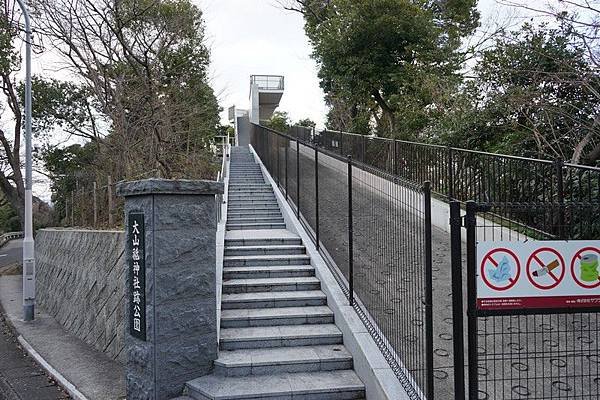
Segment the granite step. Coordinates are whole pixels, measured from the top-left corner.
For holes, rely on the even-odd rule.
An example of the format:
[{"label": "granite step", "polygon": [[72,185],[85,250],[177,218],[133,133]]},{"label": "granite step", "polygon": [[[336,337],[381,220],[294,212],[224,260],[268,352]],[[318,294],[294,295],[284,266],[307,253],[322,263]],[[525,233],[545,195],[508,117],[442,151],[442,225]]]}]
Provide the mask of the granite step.
[{"label": "granite step", "polygon": [[218,359],[214,362],[216,374],[229,377],[304,372],[329,371],[349,369],[353,368],[353,360],[351,355],[343,345],[327,345],[323,346],[307,346],[280,348],[254,349],[246,349],[231,351],[220,351]]},{"label": "granite step", "polygon": [[302,245],[292,245],[250,246],[232,246],[226,244],[224,251],[224,256],[234,256],[257,255],[297,255],[306,254],[306,248]]},{"label": "granite step", "polygon": [[290,399],[339,400],[356,400],[365,398],[365,387],[353,370],[342,370],[340,371],[329,371],[290,373],[273,375],[255,375],[240,377],[227,377],[215,374],[206,376],[187,382],[186,387],[190,396],[203,400],[209,399],[230,400],[236,399],[253,400],[267,399],[276,400]]},{"label": "granite step", "polygon": [[302,240],[299,238],[258,238],[237,239],[225,238],[225,246],[284,246],[295,246],[302,245]]},{"label": "granite step", "polygon": [[228,218],[233,218],[237,217],[241,218],[246,217],[252,217],[259,216],[263,217],[268,216],[272,216],[281,217],[282,213],[278,210],[261,210],[251,209],[243,212],[237,211],[228,211]]},{"label": "granite step", "polygon": [[229,198],[228,201],[230,205],[244,205],[248,207],[263,205],[279,205],[275,197],[268,199],[259,198],[255,199],[241,198]]},{"label": "granite step", "polygon": [[265,224],[257,223],[255,224],[237,224],[227,225],[226,229],[231,231],[232,230],[250,230],[271,229],[285,229],[286,227],[285,223],[279,224]]},{"label": "granite step", "polygon": [[327,306],[314,306],[310,307],[290,307],[259,309],[244,309],[222,310],[221,319],[221,328],[257,327],[262,326],[293,325],[316,324],[330,324],[334,323],[334,315],[331,309]]},{"label": "granite step", "polygon": [[227,294],[223,294],[222,299],[222,310],[233,309],[264,308],[298,307],[319,306],[327,304],[327,296],[320,290],[314,290],[314,291],[262,292],[247,293]]},{"label": "granite step", "polygon": [[281,265],[305,265],[310,264],[310,257],[307,255],[268,255],[264,256],[226,256],[223,260],[223,264],[225,267],[242,266],[258,266]]},{"label": "granite step", "polygon": [[231,279],[223,282],[222,290],[224,294],[237,293],[263,292],[282,291],[304,291],[319,290],[321,286],[318,278],[309,276],[310,277],[288,277],[266,278]]},{"label": "granite step", "polygon": [[240,267],[223,267],[223,279],[248,279],[253,278],[257,279],[268,278],[299,277],[315,276],[314,266],[309,265],[303,266],[260,266],[250,267],[246,266]]},{"label": "granite step", "polygon": [[317,324],[315,325],[290,325],[240,328],[224,328],[220,330],[220,349],[225,350],[260,348],[287,347],[319,345],[323,345],[342,344],[343,340],[341,331],[333,324]]},{"label": "granite step", "polygon": [[232,206],[230,203],[228,206],[228,212],[231,211],[241,213],[254,210],[255,211],[275,211],[280,212],[279,207],[277,203],[273,203],[262,205],[252,205],[252,207],[247,206],[240,203]]},{"label": "granite step", "polygon": [[228,215],[227,225],[234,224],[260,223],[284,223],[284,220],[282,216],[274,216],[252,217],[240,217],[232,216],[231,219]]}]

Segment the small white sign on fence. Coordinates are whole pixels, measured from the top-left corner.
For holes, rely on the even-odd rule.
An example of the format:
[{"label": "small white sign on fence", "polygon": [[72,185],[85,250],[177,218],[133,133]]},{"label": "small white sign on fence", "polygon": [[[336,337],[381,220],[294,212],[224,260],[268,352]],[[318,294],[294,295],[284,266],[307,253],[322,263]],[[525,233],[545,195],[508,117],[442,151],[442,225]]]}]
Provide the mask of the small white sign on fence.
[{"label": "small white sign on fence", "polygon": [[546,241],[514,242],[479,242],[477,246],[477,307],[481,310],[536,308],[563,308],[600,307],[600,280],[599,275],[600,241]]}]

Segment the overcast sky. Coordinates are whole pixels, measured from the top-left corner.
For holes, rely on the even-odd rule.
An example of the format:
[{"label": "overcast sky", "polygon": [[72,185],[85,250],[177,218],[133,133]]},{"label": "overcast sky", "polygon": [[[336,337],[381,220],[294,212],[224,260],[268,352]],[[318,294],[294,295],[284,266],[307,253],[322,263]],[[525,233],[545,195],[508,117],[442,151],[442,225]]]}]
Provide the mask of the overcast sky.
[{"label": "overcast sky", "polygon": [[[275,0],[191,0],[199,6],[204,13],[206,28],[207,43],[211,51],[211,83],[223,109],[222,118],[225,123],[228,106],[235,105],[241,108],[248,108],[249,78],[251,74],[270,74],[283,75],[287,78],[285,92],[279,110],[288,111],[293,121],[309,117],[317,123],[319,127],[323,126],[327,110],[318,81],[316,63],[310,58],[311,48],[304,33],[302,16],[297,13],[284,10]],[[34,72],[63,79],[69,79],[55,57],[46,54],[41,57],[34,57],[33,68]],[[479,5],[484,21],[497,22],[514,13],[498,6],[495,0],[480,0]],[[50,191],[46,180],[41,174],[35,174],[34,193],[48,202],[50,196]],[[57,141],[64,139],[57,136]]]},{"label": "overcast sky", "polygon": [[[316,64],[310,57],[311,47],[304,33],[302,16],[297,13],[284,10],[276,0],[193,0],[203,11],[206,24],[206,33],[211,53],[211,67],[212,85],[224,110],[221,118],[226,122],[226,111],[232,104],[242,108],[248,108],[249,76],[253,74],[265,74],[284,75],[286,79],[285,91],[279,109],[288,112],[293,121],[308,117],[315,121],[319,126],[323,125],[327,110],[323,98],[324,94],[319,86]],[[515,13],[497,4],[496,0],[480,0],[479,5],[484,25],[500,21]]]}]

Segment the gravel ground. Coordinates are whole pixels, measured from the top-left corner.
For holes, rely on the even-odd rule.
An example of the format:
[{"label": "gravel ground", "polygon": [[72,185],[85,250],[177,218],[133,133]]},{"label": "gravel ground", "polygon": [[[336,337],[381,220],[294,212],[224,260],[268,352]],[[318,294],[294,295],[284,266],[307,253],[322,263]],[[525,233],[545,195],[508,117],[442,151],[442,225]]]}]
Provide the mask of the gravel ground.
[{"label": "gravel ground", "polygon": [[[410,194],[398,186],[354,169],[353,190],[354,263],[355,291],[413,376],[422,387],[425,379],[423,368],[425,335],[423,297],[423,229],[421,195]],[[571,314],[480,318],[478,322],[480,399],[598,399],[600,382],[598,349],[600,325],[596,314]],[[433,227],[432,236],[433,274],[433,324],[435,399],[454,399],[451,277],[449,235]],[[319,173],[319,218],[321,240],[346,277],[348,272],[347,249],[347,168],[345,164],[320,154]],[[300,203],[302,214],[315,227],[315,204],[314,161],[312,150],[302,149],[300,159]],[[288,189],[292,198],[296,199],[295,147],[288,152]],[[280,174],[285,176],[284,152],[281,152]],[[466,296],[463,292],[463,301],[466,306]],[[463,270],[463,283],[467,275]]]}]

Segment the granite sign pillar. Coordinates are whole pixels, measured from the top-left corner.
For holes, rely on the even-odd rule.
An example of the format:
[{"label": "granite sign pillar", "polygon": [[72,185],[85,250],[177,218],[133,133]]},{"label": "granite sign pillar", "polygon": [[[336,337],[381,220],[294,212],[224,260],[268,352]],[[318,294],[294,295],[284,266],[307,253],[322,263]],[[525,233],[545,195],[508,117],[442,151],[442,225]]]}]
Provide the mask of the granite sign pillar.
[{"label": "granite sign pillar", "polygon": [[126,263],[126,330],[125,334],[127,399],[132,400],[161,400],[170,399],[181,394],[186,381],[211,373],[217,354],[216,298],[216,262],[215,258],[216,236],[216,210],[215,195],[223,192],[223,183],[210,181],[199,181],[151,179],[119,183],[116,194],[125,197]]}]

